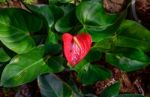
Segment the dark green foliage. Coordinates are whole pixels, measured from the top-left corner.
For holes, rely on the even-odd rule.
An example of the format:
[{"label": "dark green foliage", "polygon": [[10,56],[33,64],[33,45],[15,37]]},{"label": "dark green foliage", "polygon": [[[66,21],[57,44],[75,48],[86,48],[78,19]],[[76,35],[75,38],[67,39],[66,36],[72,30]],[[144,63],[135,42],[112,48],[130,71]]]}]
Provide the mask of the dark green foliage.
[{"label": "dark green foliage", "polygon": [[[150,58],[145,54],[150,51],[150,31],[141,25],[134,21],[130,20],[126,20],[127,9],[126,9],[120,13],[107,13],[103,7],[102,0],[79,0],[82,2],[74,2],[74,0],[49,0],[50,5],[25,5],[28,9],[27,11],[17,8],[10,8],[0,9],[0,40],[2,44],[0,44],[0,60],[1,66],[7,64],[2,73],[1,80],[1,85],[5,87],[15,87],[32,81],[38,78],[38,82],[41,93],[43,97],[74,97],[71,95],[75,95],[75,97],[82,97],[82,89],[77,87],[76,83],[79,83],[85,86],[93,85],[98,81],[105,80],[113,76],[109,69],[105,68],[104,64],[100,63],[101,60],[122,70],[126,72],[129,72],[145,68],[150,64]],[[70,67],[65,58],[63,51],[62,34],[67,32],[75,35],[84,32],[88,33],[92,36],[93,43],[89,52],[85,58],[74,67]],[[101,93],[100,97],[144,97],[137,94],[119,94],[120,85],[118,82],[108,87]],[[63,80],[54,74],[55,73],[73,72],[72,71],[76,72],[78,74],[70,81],[73,81],[74,85],[80,93],[75,92],[73,88],[69,84],[65,82],[68,76],[65,76]],[[14,57],[10,56],[9,52],[13,52]]]}]

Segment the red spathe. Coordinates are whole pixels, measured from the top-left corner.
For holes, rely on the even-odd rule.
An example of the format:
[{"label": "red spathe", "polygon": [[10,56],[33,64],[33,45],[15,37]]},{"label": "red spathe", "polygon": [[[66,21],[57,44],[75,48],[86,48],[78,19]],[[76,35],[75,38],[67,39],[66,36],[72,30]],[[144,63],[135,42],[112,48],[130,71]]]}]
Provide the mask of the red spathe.
[{"label": "red spathe", "polygon": [[64,35],[63,33],[62,39],[64,44],[63,45],[64,49],[64,53],[67,60],[72,67],[73,67],[77,64],[86,56],[90,49],[92,43],[92,39],[90,35],[86,33],[79,34],[75,36],[70,35],[72,34],[66,33]]}]

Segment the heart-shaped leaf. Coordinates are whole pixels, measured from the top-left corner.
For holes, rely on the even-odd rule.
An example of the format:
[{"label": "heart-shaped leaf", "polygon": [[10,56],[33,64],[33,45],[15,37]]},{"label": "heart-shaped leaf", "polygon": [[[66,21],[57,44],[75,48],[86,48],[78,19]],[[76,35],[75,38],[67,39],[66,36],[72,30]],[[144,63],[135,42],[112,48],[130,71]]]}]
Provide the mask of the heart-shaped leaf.
[{"label": "heart-shaped leaf", "polygon": [[32,38],[31,37],[29,32],[33,32],[37,31],[41,28],[42,24],[42,23],[41,19],[32,14],[20,9],[12,8],[8,8],[4,9],[1,9],[0,12],[0,39],[5,46],[19,54],[22,53],[28,52],[30,50],[34,47],[35,47],[35,44]]},{"label": "heart-shaped leaf", "polygon": [[64,44],[64,53],[67,60],[71,66],[74,66],[78,63],[86,56],[90,49],[92,42],[91,36],[90,35],[85,33],[79,34],[75,36],[70,35],[72,34],[66,33],[65,34],[64,33],[62,37]]},{"label": "heart-shaped leaf", "polygon": [[[110,14],[105,11],[103,7],[102,2],[94,1],[86,1],[81,3],[80,3],[77,8],[76,13],[77,17],[82,24],[89,25],[97,26],[102,25],[103,27],[103,25],[107,26],[113,23],[114,21],[115,19],[116,21],[117,15],[115,14]],[[90,9],[90,13],[89,11]]]},{"label": "heart-shaped leaf", "polygon": [[103,91],[102,92],[100,95],[100,97],[116,97],[119,93],[120,85],[121,84],[117,82],[117,83],[114,84],[108,87]]},{"label": "heart-shaped leaf", "polygon": [[123,13],[117,14],[113,14],[107,13],[103,7],[103,5],[102,1],[91,1],[93,0],[89,1],[82,2],[77,6],[76,11],[76,15],[78,19],[81,23],[83,25],[83,29],[82,30],[86,32],[89,32],[91,34],[93,41],[93,42],[97,42],[103,40],[104,38],[111,37],[117,29],[122,21],[125,17],[126,15],[126,11],[121,12]]},{"label": "heart-shaped leaf", "polygon": [[111,77],[112,73],[111,75],[111,72],[104,68],[100,67],[101,66],[91,64],[85,60],[83,60],[78,64],[76,65],[74,69],[78,74],[79,79],[83,84],[88,85],[94,84],[96,81],[101,80],[106,80],[106,79]]},{"label": "heart-shaped leaf", "polygon": [[53,74],[47,74],[49,75],[45,75],[38,77],[38,83],[42,96],[43,97],[72,97],[72,91],[70,87],[64,82],[55,75]]},{"label": "heart-shaped leaf", "polygon": [[3,71],[1,79],[1,84],[5,87],[11,87],[18,86],[31,81],[35,79],[36,79],[37,76],[44,73],[51,72],[54,70],[50,70],[50,69],[47,64],[46,65],[42,57],[44,52],[43,48],[39,47],[41,48],[35,48],[32,50],[30,52],[18,55],[13,58],[8,65],[6,65],[5,69]]},{"label": "heart-shaped leaf", "polygon": [[[117,36],[115,40],[116,40],[115,43],[116,46],[125,47],[129,47],[139,49],[146,51],[150,51],[150,31],[148,30],[140,24],[134,21],[128,20],[127,20],[123,22],[118,30],[116,34],[117,34]],[[141,33],[142,31],[142,35]]]},{"label": "heart-shaped leaf", "polygon": [[131,71],[137,70],[145,67],[149,65],[150,61],[149,57],[146,55],[145,55],[143,51],[129,48],[117,48],[115,49],[111,52],[106,54],[106,58],[107,62],[123,70],[128,72]]}]

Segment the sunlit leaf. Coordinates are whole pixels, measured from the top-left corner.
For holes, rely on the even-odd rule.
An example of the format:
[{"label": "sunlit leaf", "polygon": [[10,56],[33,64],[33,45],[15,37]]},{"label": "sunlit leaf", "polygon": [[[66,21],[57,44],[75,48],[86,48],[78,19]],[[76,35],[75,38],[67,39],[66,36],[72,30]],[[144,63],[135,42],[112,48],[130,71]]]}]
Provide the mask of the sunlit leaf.
[{"label": "sunlit leaf", "polygon": [[25,11],[20,9],[11,8],[7,8],[5,9],[1,9],[0,12],[0,39],[4,45],[8,47],[10,49],[17,53],[23,53],[27,52],[33,48],[34,46],[35,48],[35,44],[29,32],[33,32],[37,31],[41,28],[42,24],[42,21],[37,17]]},{"label": "sunlit leaf", "polygon": [[52,72],[53,70],[52,71],[44,61],[42,57],[43,57],[44,50],[43,52],[42,48],[34,48],[34,49],[27,53],[22,54],[15,56],[5,68],[2,74],[1,80],[1,84],[5,87],[11,87],[18,86],[23,84],[34,80],[38,75],[49,72]]}]

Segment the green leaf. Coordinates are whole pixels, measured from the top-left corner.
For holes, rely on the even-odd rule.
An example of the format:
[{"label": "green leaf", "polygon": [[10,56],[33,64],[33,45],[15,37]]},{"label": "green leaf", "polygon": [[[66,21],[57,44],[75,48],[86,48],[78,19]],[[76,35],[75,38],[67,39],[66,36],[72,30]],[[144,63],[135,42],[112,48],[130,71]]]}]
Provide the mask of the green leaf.
[{"label": "green leaf", "polygon": [[48,32],[48,36],[46,42],[46,44],[58,44],[58,35],[52,31],[50,29]]},{"label": "green leaf", "polygon": [[54,23],[55,22],[63,16],[64,16],[64,12],[63,11],[60,7],[54,5],[50,5],[52,6],[49,6],[53,14],[54,19]]},{"label": "green leaf", "polygon": [[61,53],[62,47],[63,46],[58,43],[59,41],[60,36],[56,33],[52,32],[54,31],[49,30],[48,32],[48,36],[46,41],[45,44],[45,51],[47,51],[47,54],[54,54],[52,55],[56,54]]},{"label": "green leaf", "polygon": [[48,26],[48,30],[52,28],[54,23],[60,18],[64,15],[62,14],[64,14],[62,9],[54,5],[48,5],[40,4],[38,5],[26,5],[30,11],[31,10],[34,14],[35,12],[38,16],[39,15],[45,19],[45,22]]},{"label": "green leaf", "polygon": [[[46,44],[51,45],[51,49],[54,50],[54,54],[56,50],[57,52],[58,50],[59,49],[60,51],[60,46],[58,45],[58,41],[59,37],[58,39],[58,34],[53,32],[54,28],[54,26],[53,28],[55,22],[60,18],[64,15],[62,14],[64,14],[62,9],[56,6],[52,5],[50,6],[41,4],[41,5],[34,6],[32,5],[27,5],[28,9],[29,9],[34,13],[35,13],[40,16],[44,18],[45,20],[45,22],[47,26],[48,36],[46,40]],[[57,48],[58,46],[58,49]]]},{"label": "green leaf", "polygon": [[[81,5],[78,5],[76,12],[77,17],[82,24],[89,25],[98,26],[102,25],[100,26],[104,25],[107,26],[113,23],[116,18],[117,15],[113,14],[106,13],[103,7],[102,3],[90,1],[86,1],[88,2],[83,2],[79,4]],[[89,11],[90,9],[90,13]]]},{"label": "green leaf", "polygon": [[146,97],[139,94],[121,94],[117,96],[114,97]]},{"label": "green leaf", "polygon": [[103,91],[102,92],[100,95],[100,97],[116,97],[119,93],[120,85],[121,84],[117,82],[117,83],[114,84],[108,87]]},{"label": "green leaf", "polygon": [[95,49],[102,52],[102,51],[105,52],[112,49],[115,45],[113,42],[112,36],[111,38],[107,38],[99,42],[96,42],[92,47],[92,49]]},{"label": "green leaf", "polygon": [[0,48],[0,62],[6,62],[10,60],[11,59],[8,55],[4,50],[3,48]]},{"label": "green leaf", "polygon": [[55,25],[55,29],[59,32],[63,32],[62,33],[70,31],[75,25],[76,27],[77,20],[75,16],[75,14],[74,10],[70,12],[66,15],[57,21]]},{"label": "green leaf", "polygon": [[44,52],[43,48],[39,47],[41,48],[35,48],[32,50],[30,52],[18,55],[13,58],[8,65],[6,65],[5,69],[3,71],[1,79],[1,84],[5,87],[13,87],[18,86],[31,81],[35,79],[36,79],[37,76],[42,74],[45,73],[53,71],[51,70],[50,69],[47,64],[46,65],[42,57]]},{"label": "green leaf", "polygon": [[117,48],[113,50],[113,51],[106,54],[106,61],[111,64],[119,68],[124,71],[128,72],[133,71],[144,68],[144,67],[148,66],[148,65],[150,62],[150,60],[148,56],[146,55],[145,55],[143,51],[129,48]]},{"label": "green leaf", "polygon": [[47,63],[49,66],[53,71],[54,72],[60,72],[64,70],[65,69],[63,65],[65,64],[65,59],[62,57],[57,57],[59,56],[55,57],[51,57],[50,60],[49,58]]},{"label": "green leaf", "polygon": [[64,16],[71,12],[72,10],[73,12],[76,7],[76,5],[72,3],[65,3],[67,4],[63,4],[59,6],[63,11],[64,12]]},{"label": "green leaf", "polygon": [[1,9],[0,12],[0,39],[4,45],[8,47],[10,49],[17,53],[24,53],[30,51],[34,46],[35,48],[35,44],[29,32],[34,32],[38,31],[41,27],[42,25],[42,21],[37,17],[33,15],[32,14],[20,9],[12,8],[8,8],[4,9]]},{"label": "green leaf", "polygon": [[150,31],[148,30],[140,24],[134,21],[128,20],[127,20],[123,22],[117,32],[117,37],[115,42],[116,46],[125,47],[129,47],[139,49],[146,51],[150,51]]},{"label": "green leaf", "polygon": [[22,2],[29,4],[34,4],[38,2],[35,0],[25,0]]},{"label": "green leaf", "polygon": [[[84,60],[82,60],[79,64],[78,63],[74,69],[75,69],[75,70],[78,74],[79,79],[83,84],[88,85],[92,84],[99,80],[105,80],[110,77],[111,77],[111,72],[106,69],[103,68],[97,65],[93,65],[89,63]],[[90,74],[90,78],[89,76]]]},{"label": "green leaf", "polygon": [[102,55],[100,51],[96,49],[91,49],[89,53],[86,55],[85,60],[89,62],[93,62],[98,61],[100,60]]},{"label": "green leaf", "polygon": [[62,49],[62,46],[59,44],[53,44],[49,43],[51,44],[45,44],[45,55],[49,54],[50,55],[55,55],[61,53]]},{"label": "green leaf", "polygon": [[68,3],[74,0],[48,0],[50,4],[54,3],[52,4],[59,3]]},{"label": "green leaf", "polygon": [[[126,11],[121,12],[123,13],[117,14],[113,14],[107,13],[103,7],[103,4],[101,0],[101,2],[93,1],[88,1],[80,3],[76,10],[76,15],[78,19],[82,24],[83,25],[83,29],[82,30],[86,31],[84,32],[89,32],[91,34],[93,41],[93,42],[97,42],[103,40],[104,38],[111,37],[117,29],[122,21],[125,17],[126,15]],[[89,11],[90,9],[90,13]]]},{"label": "green leaf", "polygon": [[72,91],[70,87],[64,82],[55,75],[53,74],[48,74],[50,75],[45,75],[38,77],[38,83],[40,90],[40,91],[42,95],[42,97],[72,97]]},{"label": "green leaf", "polygon": [[27,5],[27,6],[31,11],[36,13],[44,17],[45,18],[45,22],[47,22],[49,28],[51,28],[54,23],[54,17],[52,12],[49,6],[48,5],[40,4],[38,5]]},{"label": "green leaf", "polygon": [[2,3],[6,2],[6,0],[0,0],[0,3]]}]

